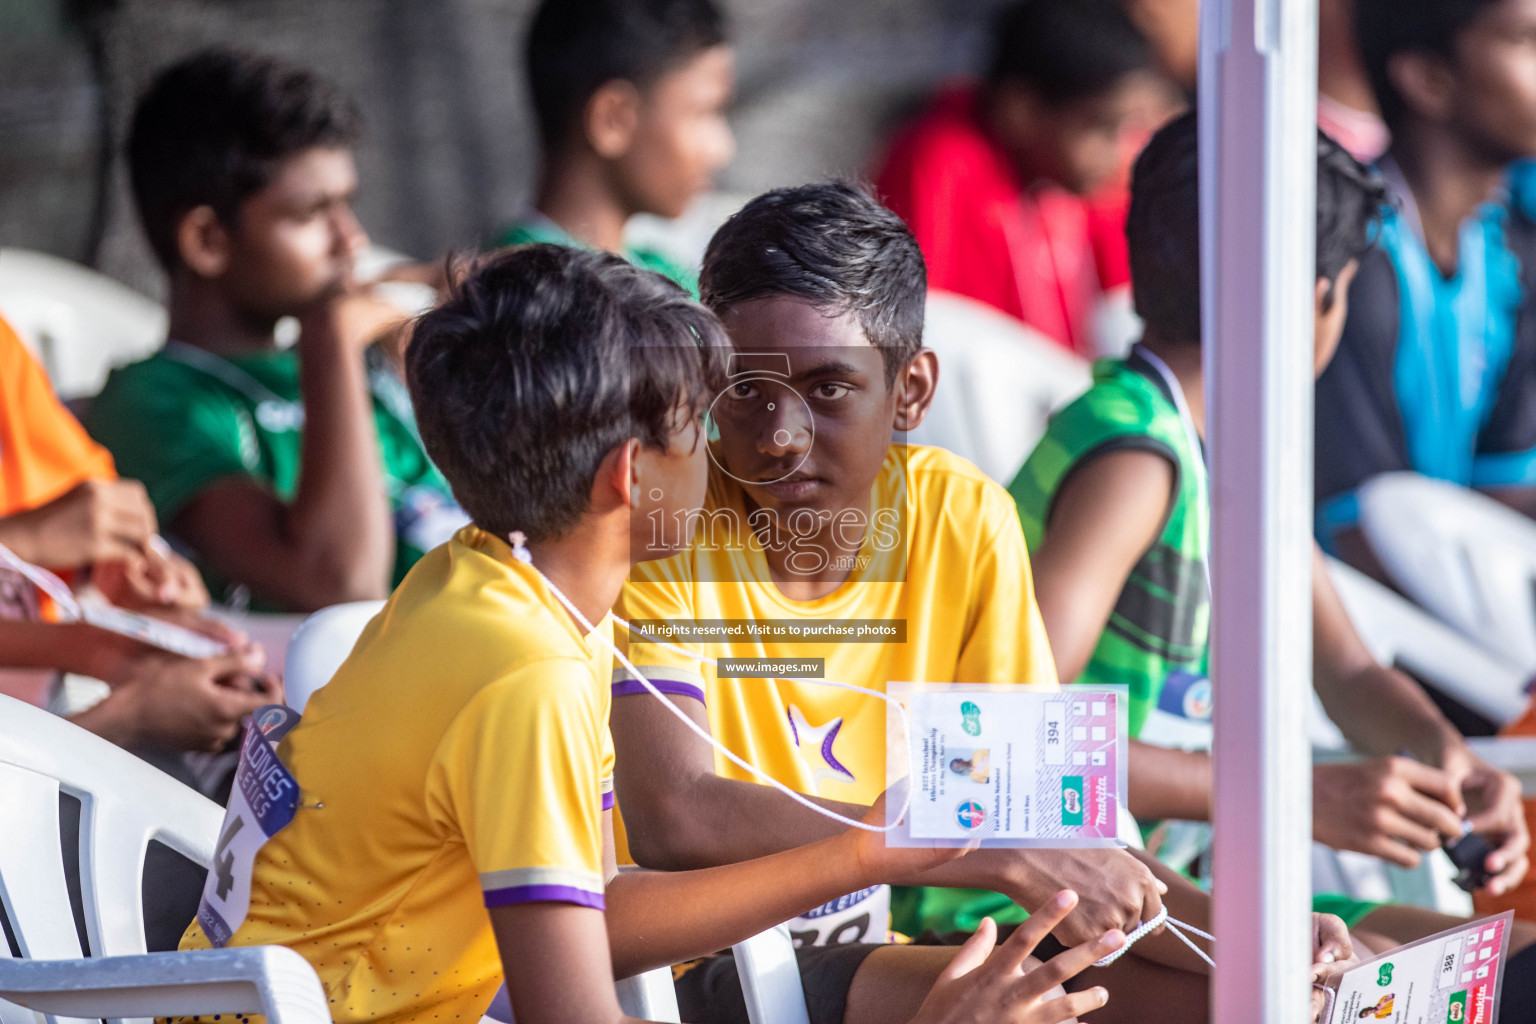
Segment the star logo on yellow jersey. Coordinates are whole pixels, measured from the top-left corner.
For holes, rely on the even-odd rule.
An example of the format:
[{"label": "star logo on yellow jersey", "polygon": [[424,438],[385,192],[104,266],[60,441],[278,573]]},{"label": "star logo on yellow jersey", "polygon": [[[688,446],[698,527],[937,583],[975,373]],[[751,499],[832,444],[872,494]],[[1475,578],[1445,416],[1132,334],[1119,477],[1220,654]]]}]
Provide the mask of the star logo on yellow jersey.
[{"label": "star logo on yellow jersey", "polygon": [[838,761],[834,752],[834,744],[843,723],[843,717],[835,718],[820,726],[812,727],[803,713],[792,703],[787,710],[794,739],[801,757],[809,769],[813,786],[818,787],[824,781],[854,782],[855,775]]}]

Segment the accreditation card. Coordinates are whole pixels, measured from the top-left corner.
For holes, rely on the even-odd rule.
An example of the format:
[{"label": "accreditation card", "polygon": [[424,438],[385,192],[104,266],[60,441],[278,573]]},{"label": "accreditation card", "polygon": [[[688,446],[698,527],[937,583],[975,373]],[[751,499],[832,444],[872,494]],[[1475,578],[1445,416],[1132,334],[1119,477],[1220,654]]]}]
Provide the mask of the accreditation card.
[{"label": "accreditation card", "polygon": [[[888,787],[906,780],[910,801],[904,823],[887,833],[887,841],[894,846],[959,846],[979,842],[982,847],[1119,847],[1118,829],[1126,786],[1126,700],[1123,688],[1074,686],[1054,691],[998,685],[891,683],[887,692],[895,701],[888,712],[887,749]],[[897,825],[902,806],[887,799],[888,824]]]},{"label": "accreditation card", "polygon": [[1385,1023],[1390,1024],[1496,1024],[1512,911],[1499,916],[1464,924],[1394,950],[1335,975],[1325,984],[1333,1003],[1323,1018],[1331,1024]]}]

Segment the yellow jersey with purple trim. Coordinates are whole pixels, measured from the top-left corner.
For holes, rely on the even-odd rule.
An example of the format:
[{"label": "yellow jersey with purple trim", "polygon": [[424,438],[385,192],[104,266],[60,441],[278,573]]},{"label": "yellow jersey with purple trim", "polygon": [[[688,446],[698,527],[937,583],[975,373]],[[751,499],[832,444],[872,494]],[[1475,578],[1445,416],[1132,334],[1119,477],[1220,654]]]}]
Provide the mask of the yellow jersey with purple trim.
[{"label": "yellow jersey with purple trim", "polygon": [[[256,855],[249,913],[229,945],[284,944],[304,955],[320,976],[334,1021],[477,1020],[504,978],[487,908],[534,901],[556,901],[604,909],[603,812],[612,805],[612,749],[608,731],[611,619],[584,637],[535,569],[516,560],[507,542],[468,526],[413,567],[332,680],[312,697],[300,723],[278,748],[302,791],[299,811]],[[182,940],[182,949],[207,948],[207,939],[194,923]]]},{"label": "yellow jersey with purple trim", "polygon": [[[991,683],[1057,687],[1055,667],[1034,595],[1027,551],[1012,497],[973,465],[943,449],[893,444],[871,491],[869,528],[849,545],[851,575],[837,590],[811,601],[790,600],[772,582],[761,542],[751,529],[730,537],[726,518],[750,519],[742,487],[713,466],[706,507],[688,550],[664,560],[636,565],[615,610],[628,621],[740,630],[729,638],[676,644],[700,655],[772,664],[820,658],[823,677],[883,692],[890,681]],[[804,793],[868,804],[886,787],[886,704],[873,696],[821,685],[814,679],[776,680],[750,675],[723,677],[717,667],[640,640],[615,627],[630,659],[661,691],[704,701],[714,737],[779,781]],[[647,695],[630,672],[615,664],[614,696]],[[750,780],[752,776],[717,755],[717,770],[722,776]]]}]

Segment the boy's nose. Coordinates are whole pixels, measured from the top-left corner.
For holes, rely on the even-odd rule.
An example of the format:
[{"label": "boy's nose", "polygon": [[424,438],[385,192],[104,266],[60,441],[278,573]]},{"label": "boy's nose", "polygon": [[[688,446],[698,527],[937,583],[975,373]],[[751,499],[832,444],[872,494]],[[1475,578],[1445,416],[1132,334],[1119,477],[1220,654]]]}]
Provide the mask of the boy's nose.
[{"label": "boy's nose", "polygon": [[795,395],[771,398],[766,404],[759,432],[759,450],[766,454],[777,456],[803,453],[809,448],[814,435],[814,428],[809,413]]}]

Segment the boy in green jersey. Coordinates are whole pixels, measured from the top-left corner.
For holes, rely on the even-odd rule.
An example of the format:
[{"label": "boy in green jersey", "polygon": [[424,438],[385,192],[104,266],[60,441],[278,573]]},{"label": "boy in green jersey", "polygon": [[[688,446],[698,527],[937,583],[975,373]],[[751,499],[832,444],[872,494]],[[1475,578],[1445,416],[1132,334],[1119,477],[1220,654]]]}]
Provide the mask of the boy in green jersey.
[{"label": "boy in green jersey", "polygon": [[[361,126],[354,102],[317,75],[274,59],[217,48],[190,57],[163,71],[138,104],[127,148],[134,196],[146,234],[169,279],[169,339],[160,353],[115,372],[89,409],[86,426],[112,453],[122,474],[142,480],[169,535],[192,552],[215,597],[267,610],[307,611],[348,600],[382,598],[424,552],[447,539],[466,519],[420,443],[405,386],[372,343],[405,317],[373,295],[354,278],[354,262],[368,241],[350,208],[357,178],[351,150]],[[275,328],[283,317],[298,318],[297,345],[281,349]]]},{"label": "boy in green jersey", "polygon": [[696,197],[712,188],[712,177],[732,159],[735,143],[724,113],[734,89],[734,55],[725,35],[723,19],[712,0],[545,0],[535,15],[525,44],[528,83],[543,147],[533,204],[497,238],[501,246],[541,242],[606,249],[668,277],[697,294],[697,270],[658,250],[624,243],[624,225],[637,213],[676,219]]},{"label": "boy in green jersey", "polygon": [[[1012,484],[1036,575],[1040,605],[1063,680],[1125,685],[1131,696],[1130,808],[1143,820],[1209,821],[1211,809],[1210,716],[1213,689],[1208,674],[1209,587],[1206,567],[1210,509],[1201,435],[1205,429],[1200,320],[1196,118],[1187,114],[1158,133],[1136,164],[1128,231],[1138,312],[1146,333],[1127,359],[1097,364],[1092,389],[1053,419],[1045,436]],[[1409,868],[1469,823],[1492,842],[1489,891],[1503,891],[1525,875],[1528,840],[1516,780],[1480,761],[1422,690],[1405,675],[1376,663],[1352,628],[1319,553],[1314,553],[1315,686],[1326,710],[1367,762],[1314,767],[1314,836],[1328,846],[1365,852]],[[1384,196],[1380,182],[1327,136],[1318,136],[1316,366],[1322,370],[1338,342],[1358,257],[1368,249]],[[1327,909],[1372,932],[1403,942],[1446,926],[1411,909],[1329,902]]]}]

